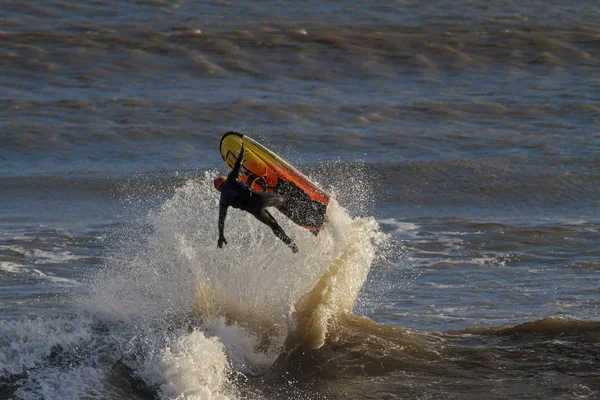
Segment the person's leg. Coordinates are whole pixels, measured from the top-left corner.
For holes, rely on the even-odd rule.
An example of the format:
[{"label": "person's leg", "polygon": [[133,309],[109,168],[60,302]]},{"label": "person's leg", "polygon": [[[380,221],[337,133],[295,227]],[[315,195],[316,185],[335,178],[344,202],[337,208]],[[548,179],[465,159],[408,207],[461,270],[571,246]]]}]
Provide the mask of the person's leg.
[{"label": "person's leg", "polygon": [[269,193],[265,193],[261,195],[263,195],[262,202],[262,208],[273,207],[279,206],[284,204],[286,199],[282,196],[275,194]]},{"label": "person's leg", "polygon": [[282,205],[285,203],[285,199],[282,196],[270,193],[253,192],[246,206],[246,211],[247,211],[253,214],[258,214],[264,209],[268,207],[274,207]]},{"label": "person's leg", "polygon": [[287,245],[295,252],[299,251],[292,239],[287,236],[284,231],[279,225],[275,219],[267,210],[263,208],[260,212],[254,213],[253,214],[258,220],[267,225],[271,228],[276,237],[277,237]]}]

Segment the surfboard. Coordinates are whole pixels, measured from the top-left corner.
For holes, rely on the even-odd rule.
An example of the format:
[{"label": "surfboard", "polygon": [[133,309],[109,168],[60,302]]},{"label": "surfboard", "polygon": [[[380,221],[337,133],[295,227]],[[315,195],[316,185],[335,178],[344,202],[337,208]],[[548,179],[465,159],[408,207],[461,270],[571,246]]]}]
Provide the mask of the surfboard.
[{"label": "surfboard", "polygon": [[233,131],[224,134],[220,143],[220,151],[227,168],[232,169],[239,154],[243,142],[246,152],[244,161],[241,166],[240,179],[255,191],[274,193],[283,196],[286,200],[286,204],[276,207],[280,212],[297,224],[309,230],[314,234],[318,234],[325,220],[327,209],[332,196],[320,188],[296,168],[277,154],[246,135]]}]

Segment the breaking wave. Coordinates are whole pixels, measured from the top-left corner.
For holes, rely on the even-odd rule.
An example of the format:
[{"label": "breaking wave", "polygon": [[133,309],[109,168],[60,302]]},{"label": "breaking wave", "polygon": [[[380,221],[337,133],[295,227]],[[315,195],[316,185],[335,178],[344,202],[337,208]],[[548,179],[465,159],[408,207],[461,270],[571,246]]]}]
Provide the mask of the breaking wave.
[{"label": "breaking wave", "polygon": [[[335,202],[330,206],[329,221],[318,237],[290,222],[274,209],[274,215],[300,248],[300,253],[294,254],[249,214],[234,209],[229,212],[225,232],[229,243],[223,250],[216,247],[218,194],[212,187],[212,172],[206,172],[203,177],[189,181],[175,191],[173,196],[127,226],[118,234],[102,268],[80,290],[75,311],[69,316],[8,322],[2,331],[7,344],[20,336],[16,352],[3,345],[0,357],[3,362],[2,376],[14,382],[16,395],[25,398],[40,396],[63,397],[92,395],[115,396],[119,390],[149,392],[162,398],[222,399],[239,397],[237,382],[241,377],[263,374],[297,348],[317,349],[324,345],[331,330],[346,315],[350,315],[378,250],[387,240],[374,218],[352,218],[349,211]],[[115,385],[115,369],[126,372]],[[43,334],[49,330],[55,333],[48,341]]]}]

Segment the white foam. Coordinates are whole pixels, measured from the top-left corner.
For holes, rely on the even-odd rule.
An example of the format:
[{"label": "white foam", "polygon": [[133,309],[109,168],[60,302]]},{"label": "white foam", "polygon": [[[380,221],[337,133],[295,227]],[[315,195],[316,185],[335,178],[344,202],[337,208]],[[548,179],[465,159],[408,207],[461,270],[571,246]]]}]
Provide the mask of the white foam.
[{"label": "white foam", "polygon": [[69,251],[63,251],[57,248],[54,248],[53,251],[48,251],[37,249],[32,250],[28,250],[27,253],[33,259],[36,264],[53,264],[66,263],[70,261],[82,259],[87,258],[84,256],[79,256],[74,254]]},{"label": "white foam", "polygon": [[[234,388],[229,387],[228,381],[229,367],[224,345],[215,337],[208,337],[197,329],[191,332],[182,329],[171,332],[165,324],[157,330],[140,331],[133,326],[125,324],[108,325],[82,313],[74,313],[67,317],[47,317],[14,321],[0,320],[0,379],[18,377],[16,398],[29,399],[50,398],[54,399],[89,398],[126,398],[132,395],[115,383],[114,365],[119,360],[133,368],[133,372],[163,399],[226,399],[236,397]],[[125,382],[128,376],[118,376]],[[123,357],[130,352],[134,357]]]},{"label": "white foam", "polygon": [[74,319],[58,318],[50,319],[26,319],[18,321],[0,320],[0,377],[5,378],[11,375],[21,374],[41,365],[52,352],[55,347],[68,348],[79,342],[90,339],[89,320],[81,318]]},{"label": "white foam", "polygon": [[116,390],[110,388],[107,384],[107,374],[105,370],[89,366],[78,366],[70,369],[66,369],[62,367],[50,367],[36,371],[32,374],[34,378],[16,391],[18,398],[26,400],[51,399],[71,399],[94,398],[119,398],[118,393],[112,393]]},{"label": "white foam", "polygon": [[0,271],[3,271],[7,273],[14,274],[27,275],[34,278],[47,281],[58,284],[74,286],[72,285],[79,285],[80,283],[75,280],[61,277],[57,276],[53,273],[49,272],[44,272],[38,269],[33,268],[29,265],[16,263],[12,262],[0,262]]},{"label": "white foam", "polygon": [[5,251],[11,251],[16,253],[20,255],[20,256],[24,256],[26,255],[26,251],[20,246],[14,245],[0,245],[0,250]]},{"label": "white foam", "polygon": [[452,289],[458,287],[457,285],[446,284],[442,284],[434,282],[425,282],[421,284],[423,284],[437,289]]},{"label": "white foam", "polygon": [[55,247],[51,251],[39,249],[26,249],[21,246],[15,245],[0,245],[0,250],[13,252],[28,259],[32,264],[49,264],[66,263],[70,261],[82,259],[86,258],[86,256],[76,255],[69,251],[66,251],[60,248]]},{"label": "white foam", "polygon": [[381,219],[377,221],[381,224],[390,226],[394,228],[391,232],[392,235],[399,236],[408,236],[412,237],[416,235],[416,231],[421,228],[419,225],[409,222],[399,220],[392,218],[387,219]]},{"label": "white foam", "polygon": [[480,266],[490,266],[505,267],[507,259],[502,257],[506,256],[503,254],[495,254],[479,257],[464,260],[468,263],[474,264]]},{"label": "white foam", "polygon": [[185,334],[169,342],[163,349],[147,359],[136,371],[149,387],[156,389],[162,399],[229,399],[223,392],[227,387],[227,378],[229,371],[228,361],[223,346],[216,337],[208,338],[201,331],[195,330],[189,334]]},{"label": "white foam", "polygon": [[[454,265],[463,265],[488,266],[505,267],[508,260],[504,254],[492,254],[488,255],[484,255],[480,257],[466,258],[461,257],[455,258],[433,258],[425,260],[427,263],[422,265],[430,265],[440,263]],[[420,253],[439,254],[435,253],[420,251]]]},{"label": "white foam", "polygon": [[27,271],[34,274],[37,278],[49,281],[54,283],[72,285],[79,285],[79,282],[75,281],[75,280],[59,277],[54,274],[49,272],[45,273],[37,269],[30,269]]},{"label": "white foam", "polygon": [[[225,231],[229,242],[225,249],[217,249],[218,196],[212,187],[212,174],[207,173],[203,178],[190,182],[177,190],[174,196],[152,212],[136,226],[124,231],[118,247],[104,258],[105,263],[81,290],[72,315],[16,321],[0,321],[0,378],[18,377],[17,396],[25,398],[127,398],[112,381],[116,362],[125,366],[161,398],[223,399],[240,397],[230,379],[231,374],[260,374],[270,367],[284,349],[287,336],[297,325],[293,317],[298,301],[326,276],[331,275],[326,297],[316,307],[325,336],[329,318],[337,312],[351,310],[369,271],[379,237],[374,218],[354,219],[338,204],[331,212],[329,225],[316,237],[273,210],[275,217],[300,248],[298,255],[274,237],[271,231],[246,213],[230,209]],[[69,261],[79,257],[67,251],[31,251],[18,248],[19,253],[45,263]],[[27,271],[44,279],[63,280],[34,265],[0,264],[6,270]],[[204,301],[198,301],[198,282],[205,282]],[[180,323],[197,317],[199,322],[188,325]],[[142,231],[140,225],[150,229]]]},{"label": "white foam", "polygon": [[11,262],[0,262],[0,270],[10,273],[21,273],[22,271],[22,265],[17,263]]},{"label": "white foam", "polygon": [[217,318],[216,320],[208,321],[203,324],[203,328],[207,329],[215,334],[223,344],[227,350],[227,354],[233,370],[246,374],[257,375],[266,371],[273,363],[279,355],[279,353],[267,353],[257,350],[259,344],[253,334],[242,327],[235,324],[227,324],[224,318]]}]

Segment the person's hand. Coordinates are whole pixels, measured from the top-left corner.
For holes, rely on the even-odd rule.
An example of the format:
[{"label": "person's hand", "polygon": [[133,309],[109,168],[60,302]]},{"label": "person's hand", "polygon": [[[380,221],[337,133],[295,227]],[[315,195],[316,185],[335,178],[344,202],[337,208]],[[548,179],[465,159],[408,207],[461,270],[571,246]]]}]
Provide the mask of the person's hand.
[{"label": "person's hand", "polygon": [[218,248],[222,248],[223,244],[227,244],[227,242],[224,236],[220,236],[222,237],[219,237],[218,242]]}]

